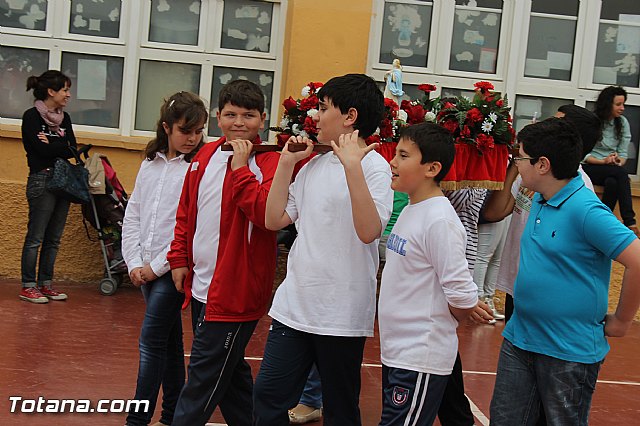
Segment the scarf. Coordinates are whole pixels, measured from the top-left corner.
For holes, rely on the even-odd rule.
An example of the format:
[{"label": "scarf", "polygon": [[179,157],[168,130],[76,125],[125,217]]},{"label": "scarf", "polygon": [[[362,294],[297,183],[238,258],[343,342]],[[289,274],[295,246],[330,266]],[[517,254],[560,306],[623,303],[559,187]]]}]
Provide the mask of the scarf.
[{"label": "scarf", "polygon": [[41,100],[36,100],[34,105],[42,118],[45,122],[51,131],[56,133],[61,137],[65,135],[65,130],[60,128],[60,124],[63,122],[64,114],[61,108],[56,109],[52,110],[48,109],[44,102]]}]

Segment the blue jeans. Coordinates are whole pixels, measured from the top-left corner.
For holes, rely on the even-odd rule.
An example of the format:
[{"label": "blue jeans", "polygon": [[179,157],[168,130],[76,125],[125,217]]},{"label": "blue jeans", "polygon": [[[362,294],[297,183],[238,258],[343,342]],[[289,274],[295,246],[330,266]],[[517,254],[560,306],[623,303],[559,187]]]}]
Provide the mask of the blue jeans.
[{"label": "blue jeans", "polygon": [[[22,287],[30,287],[50,285],[53,277],[54,265],[66,221],[70,203],[66,200],[57,196],[46,189],[46,183],[50,178],[48,169],[29,175],[27,182],[26,193],[29,209],[29,215],[26,235],[22,252],[21,265]],[[36,274],[36,264],[38,264],[37,277]],[[40,252],[39,263],[38,260],[38,252]]]},{"label": "blue jeans", "polygon": [[142,286],[141,290],[146,303],[146,309],[141,331],[139,343],[140,357],[135,400],[149,400],[149,408],[148,412],[129,411],[127,418],[127,425],[148,425],[154,412],[160,386],[162,384],[163,394],[162,413],[160,421],[167,425],[172,423],[175,409],[178,398],[185,381],[184,353],[182,335],[181,308],[185,295],[176,291],[170,272],[157,279]]},{"label": "blue jeans", "polygon": [[567,361],[519,349],[504,338],[499,359],[495,386],[490,411],[491,424],[495,426],[508,425],[535,425],[540,414],[540,406],[544,409],[548,425],[568,426],[575,425],[587,425],[591,402],[601,363],[587,364]]},{"label": "blue jeans", "polygon": [[314,364],[311,369],[308,376],[307,381],[305,385],[304,390],[299,402],[300,404],[317,409],[322,407],[322,392],[321,381],[319,373],[315,364]]}]

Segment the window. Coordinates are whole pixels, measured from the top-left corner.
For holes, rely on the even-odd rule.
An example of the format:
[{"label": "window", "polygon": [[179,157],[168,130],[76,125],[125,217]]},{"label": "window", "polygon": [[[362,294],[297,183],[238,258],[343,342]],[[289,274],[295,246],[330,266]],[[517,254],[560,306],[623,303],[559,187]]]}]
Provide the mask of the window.
[{"label": "window", "polygon": [[155,131],[159,111],[164,99],[179,91],[190,91],[194,93],[199,93],[199,86],[201,70],[200,65],[144,60],[140,60],[140,66],[135,125],[135,129],[140,130]]},{"label": "window", "polygon": [[533,122],[542,120],[554,116],[560,106],[567,104],[574,104],[573,100],[565,99],[540,97],[532,96],[518,95],[516,98],[515,106],[512,110],[512,114],[514,121],[514,129],[518,132],[525,126]]},{"label": "window", "polygon": [[472,100],[476,93],[472,90],[465,90],[454,88],[443,87],[441,93],[443,94],[440,96],[444,98],[449,97],[455,97],[464,96]]},{"label": "window", "polygon": [[74,118],[72,123],[113,128],[119,128],[120,104],[122,86],[124,58],[63,52],[61,71],[72,80],[71,94],[72,98],[66,110]]},{"label": "window", "polygon": [[120,33],[121,0],[101,0],[97,2],[89,0],[71,0],[70,20],[68,32],[72,34],[87,35],[114,38],[118,38]]},{"label": "window", "polygon": [[44,0],[0,0],[0,27],[6,27],[40,31],[44,31],[46,27],[46,22],[48,6],[48,1]]},{"label": "window", "polygon": [[271,27],[273,12],[273,4],[259,1],[226,0],[224,6],[222,26],[221,48],[252,51],[269,52],[271,40]]},{"label": "window", "polygon": [[0,73],[3,77],[0,80],[0,113],[0,117],[20,119],[24,111],[33,106],[33,91],[25,91],[27,78],[32,75],[39,75],[48,69],[48,62],[49,54],[47,50],[29,49],[5,46],[0,46]]},{"label": "window", "polygon": [[210,114],[208,133],[211,136],[221,136],[216,115],[218,108],[217,99],[222,86],[230,81],[238,79],[243,79],[252,81],[259,85],[265,96],[265,111],[266,115],[265,126],[265,130],[260,133],[260,137],[264,140],[268,140],[268,123],[270,119],[270,106],[272,101],[273,91],[273,72],[268,72],[255,70],[239,69],[220,67],[215,67],[212,84]]},{"label": "window", "polygon": [[593,83],[638,87],[640,74],[638,61],[640,54],[640,7],[637,2],[632,2],[621,0],[603,0],[598,32],[597,49],[593,78]]},{"label": "window", "polygon": [[149,34],[149,41],[164,43],[191,45],[198,45],[200,21],[201,1],[195,0],[151,0],[151,8]]},{"label": "window", "polygon": [[498,55],[498,47],[500,35],[500,27],[502,16],[502,0],[456,0],[455,13],[449,67],[452,70],[495,74]]},{"label": "window", "polygon": [[[273,101],[273,93],[280,85],[282,57],[280,50],[285,10],[280,0],[156,0],[134,1],[110,0],[0,0],[0,24],[2,28],[2,44],[0,48],[0,93],[5,101],[0,104],[0,123],[19,126],[22,113],[32,105],[32,93],[24,91],[27,78],[32,75],[38,75],[50,68],[60,69],[72,79],[71,100],[66,108],[77,130],[98,133],[148,137],[155,129],[160,106],[164,98],[178,91],[193,91],[214,107],[222,82],[234,78],[247,78],[261,85],[267,99],[266,113],[278,107],[279,101]],[[219,134],[215,120],[210,123],[211,135]],[[261,136],[268,138],[267,130]]]},{"label": "window", "polygon": [[394,1],[385,1],[380,48],[379,62],[391,64],[394,58],[399,58],[403,65],[426,67],[428,55],[433,2],[425,1],[402,2]]},{"label": "window", "polygon": [[555,0],[533,0],[531,12],[524,76],[530,77],[571,81],[571,76],[579,0],[566,0],[562,2]]}]

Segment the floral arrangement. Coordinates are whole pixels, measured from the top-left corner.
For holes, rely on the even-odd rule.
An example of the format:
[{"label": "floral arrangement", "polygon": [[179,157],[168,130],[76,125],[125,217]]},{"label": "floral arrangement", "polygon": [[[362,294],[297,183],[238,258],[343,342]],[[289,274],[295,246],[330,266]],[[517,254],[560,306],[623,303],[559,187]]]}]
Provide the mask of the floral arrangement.
[{"label": "floral arrangement", "polygon": [[[494,87],[490,82],[482,81],[475,84],[475,94],[472,100],[462,96],[453,98],[431,98],[430,94],[438,89],[431,84],[422,84],[417,87],[423,94],[418,100],[403,100],[399,106],[393,99],[384,98],[385,108],[383,117],[376,132],[366,140],[367,144],[397,142],[399,138],[399,131],[402,127],[426,121],[435,122],[451,131],[455,138],[456,143],[470,144],[476,146],[481,154],[493,149],[496,144],[513,145],[515,135],[507,99],[493,92]],[[280,125],[269,129],[278,132],[278,143],[282,145],[291,135],[308,137],[317,143],[317,130],[313,118],[318,111],[318,102],[317,91],[324,85],[319,82],[309,82],[301,91],[302,98],[296,99],[290,96],[283,101],[284,113]]]},{"label": "floral arrangement", "polygon": [[500,95],[493,92],[494,87],[490,82],[482,81],[474,84],[475,92],[473,99],[469,99],[465,97],[458,97],[451,99],[440,99],[433,108],[436,113],[436,122],[450,131],[454,135],[456,143],[465,143],[475,145],[482,154],[494,148],[496,144],[512,146],[515,139],[515,132],[512,126],[512,119],[509,113],[510,109],[506,97],[503,99]]},{"label": "floral arrangement", "polygon": [[295,99],[291,96],[283,101],[284,112],[283,117],[279,126],[269,128],[269,130],[279,132],[277,136],[279,145],[284,145],[291,136],[298,136],[307,137],[317,143],[316,137],[318,133],[313,118],[318,112],[318,106],[319,100],[317,96],[317,92],[324,84],[320,82],[309,82],[301,91],[302,99]]}]

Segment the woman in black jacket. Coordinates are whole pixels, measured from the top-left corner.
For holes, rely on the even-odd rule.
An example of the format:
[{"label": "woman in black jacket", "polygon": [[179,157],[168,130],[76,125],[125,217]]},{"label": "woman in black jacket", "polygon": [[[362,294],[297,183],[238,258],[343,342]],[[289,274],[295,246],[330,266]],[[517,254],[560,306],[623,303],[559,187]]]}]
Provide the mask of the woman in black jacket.
[{"label": "woman in black jacket", "polygon": [[46,303],[50,300],[66,300],[68,296],[53,289],[52,284],[54,264],[69,209],[69,202],[47,190],[46,185],[51,176],[56,158],[70,158],[74,155],[71,150],[76,148],[76,142],[69,115],[63,111],[70,97],[71,80],[60,71],[50,70],[39,76],[30,76],[27,81],[27,91],[32,89],[35,98],[34,107],[24,112],[22,122],[22,140],[26,153],[29,170],[26,192],[29,209],[28,225],[21,260],[22,289],[19,296],[23,300],[35,303]]}]

